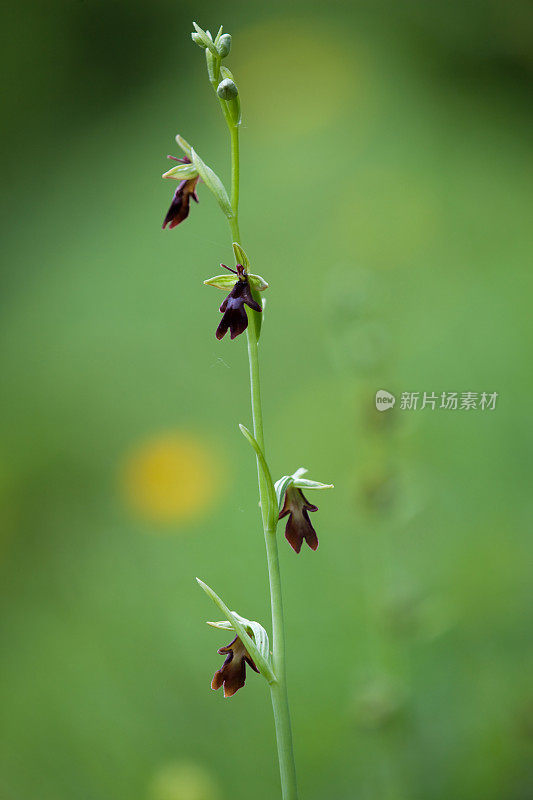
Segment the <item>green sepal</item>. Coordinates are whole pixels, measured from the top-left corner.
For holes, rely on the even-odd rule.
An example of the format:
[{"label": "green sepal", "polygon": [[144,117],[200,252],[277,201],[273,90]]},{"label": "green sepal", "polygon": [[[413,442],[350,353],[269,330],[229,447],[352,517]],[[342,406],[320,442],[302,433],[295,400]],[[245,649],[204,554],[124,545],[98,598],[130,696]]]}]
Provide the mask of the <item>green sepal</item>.
[{"label": "green sepal", "polygon": [[267,680],[270,684],[276,682],[276,678],[271,666],[269,658],[266,658],[259,649],[255,642],[248,633],[245,627],[214,591],[200,579],[195,578],[199,585],[204,591],[214,602],[226,618],[241,641],[261,673]]},{"label": "green sepal", "polygon": [[[264,291],[268,288],[269,284],[259,275],[251,273],[247,273],[248,280],[252,288],[260,292]],[[257,301],[261,303],[261,300]]]},{"label": "green sepal", "polygon": [[265,457],[261,448],[253,435],[245,425],[239,424],[240,430],[254,450],[256,454],[260,468],[266,483],[268,491],[269,507],[266,511],[268,519],[269,513],[272,517],[271,522],[275,528],[277,524],[278,516],[275,512],[276,508],[276,495],[270,471],[266,462]]},{"label": "green sepal", "polygon": [[188,158],[192,160],[192,148],[190,144],[182,137],[178,133],[175,137],[175,141]]},{"label": "green sepal", "polygon": [[318,489],[318,490],[334,488],[334,484],[327,484],[320,482],[311,480],[303,477],[309,471],[305,468],[299,467],[292,476],[294,484],[297,488]]},{"label": "green sepal", "polygon": [[286,491],[291,486],[301,489],[313,489],[320,490],[334,488],[334,484],[327,484],[302,477],[309,471],[305,468],[301,467],[289,476],[284,476],[275,482],[275,490],[279,511],[281,511],[283,504]]},{"label": "green sepal", "polygon": [[250,267],[250,263],[246,253],[240,244],[234,241],[232,244],[235,257],[236,263],[241,264],[244,268],[247,273]]},{"label": "green sepal", "polygon": [[292,476],[284,476],[275,483],[275,490],[277,499],[278,513],[281,513],[282,507],[283,507],[285,494],[288,488],[292,485],[294,481]]},{"label": "green sepal", "polygon": [[302,489],[309,489],[320,490],[334,488],[334,484],[326,484],[319,482],[302,478],[294,481],[294,487]]},{"label": "green sepal", "polygon": [[181,164],[174,167],[162,174],[162,178],[172,178],[179,181],[193,178],[198,175],[198,171],[193,164]]},{"label": "green sepal", "polygon": [[[204,285],[207,285],[224,290],[224,291],[231,290],[237,281],[238,278],[230,274],[222,274],[203,281]],[[256,289],[259,291],[263,291],[268,288],[268,284],[261,276],[248,273],[247,277],[251,287]]]},{"label": "green sepal", "polygon": [[213,170],[204,163],[193,148],[191,148],[191,160],[198,173],[204,182],[215,196],[224,214],[229,218],[233,218],[233,212],[227,192],[222,182]]},{"label": "green sepal", "polygon": [[218,275],[204,281],[204,285],[207,285],[227,291],[231,291],[238,279],[236,276],[229,274],[225,274],[221,275]]},{"label": "green sepal", "polygon": [[[232,611],[233,616],[238,620],[253,640],[262,656],[268,661],[270,657],[270,646],[268,634],[264,627],[256,621],[246,619],[240,615],[236,611]],[[212,627],[219,629],[234,631],[233,624],[227,620],[217,622],[208,621],[207,624]]]}]

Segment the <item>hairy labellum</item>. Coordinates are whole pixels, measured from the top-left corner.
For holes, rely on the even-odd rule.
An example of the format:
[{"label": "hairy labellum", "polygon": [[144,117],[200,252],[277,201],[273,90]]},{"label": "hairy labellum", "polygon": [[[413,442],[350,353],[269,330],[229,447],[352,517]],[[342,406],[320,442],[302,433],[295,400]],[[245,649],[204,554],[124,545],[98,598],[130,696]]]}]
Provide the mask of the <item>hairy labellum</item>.
[{"label": "hairy labellum", "polygon": [[212,679],[211,688],[216,691],[223,685],[224,697],[229,697],[233,695],[241,688],[245,685],[246,675],[246,662],[255,672],[259,671],[238,636],[230,644],[219,649],[218,653],[227,656],[222,667],[216,671]]},{"label": "hairy labellum", "polygon": [[196,185],[198,181],[198,175],[197,177],[181,181],[173,195],[172,201],[161,228],[165,229],[168,224],[169,230],[175,227],[188,217],[190,205],[190,198],[194,199],[198,204],[198,198],[196,192]]},{"label": "hairy labellum", "polygon": [[288,515],[285,534],[287,540],[296,553],[300,552],[304,539],[312,550],[316,550],[319,544],[317,535],[310,521],[308,511],[316,512],[318,507],[308,502],[300,489],[290,485],[286,491],[284,503],[283,507],[279,515],[280,519]]},{"label": "hairy labellum", "polygon": [[216,331],[216,338],[220,340],[224,337],[229,328],[230,332],[230,338],[233,339],[238,335],[244,332],[248,325],[248,317],[244,306],[247,305],[252,309],[258,312],[262,311],[261,306],[253,298],[248,280],[246,276],[242,277],[242,266],[239,274],[239,278],[231,291],[222,303],[219,310],[224,314]]}]

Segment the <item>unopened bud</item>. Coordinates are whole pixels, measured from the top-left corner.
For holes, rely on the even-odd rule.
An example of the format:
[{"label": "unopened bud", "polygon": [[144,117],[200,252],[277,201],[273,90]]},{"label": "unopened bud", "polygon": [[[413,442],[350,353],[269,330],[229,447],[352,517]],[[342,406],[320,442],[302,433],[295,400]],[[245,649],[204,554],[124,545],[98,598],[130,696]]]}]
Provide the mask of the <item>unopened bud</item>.
[{"label": "unopened bud", "polygon": [[211,35],[209,31],[205,31],[193,21],[193,26],[195,30],[191,33],[191,37],[194,42],[199,46],[203,48],[207,48],[216,56],[219,54],[213,42]]},{"label": "unopened bud", "polygon": [[227,57],[230,54],[232,38],[230,34],[222,34],[219,39],[217,43],[217,48],[220,55],[223,58]]},{"label": "unopened bud", "polygon": [[217,88],[217,93],[220,98],[226,100],[230,100],[236,98],[238,95],[238,90],[236,85],[232,79],[226,78],[220,82]]},{"label": "unopened bud", "polygon": [[205,48],[206,46],[202,36],[199,33],[195,32],[191,32],[191,37],[194,43],[195,43],[200,47]]}]

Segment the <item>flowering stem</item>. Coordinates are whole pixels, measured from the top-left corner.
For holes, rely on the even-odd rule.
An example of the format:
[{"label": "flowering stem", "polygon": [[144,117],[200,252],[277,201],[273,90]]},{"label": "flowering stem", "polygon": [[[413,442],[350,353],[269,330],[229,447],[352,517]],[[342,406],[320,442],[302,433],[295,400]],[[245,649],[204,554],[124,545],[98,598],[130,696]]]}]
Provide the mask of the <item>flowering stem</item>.
[{"label": "flowering stem", "polygon": [[[281,580],[276,533],[278,509],[271,509],[266,481],[258,459],[257,464],[260,502],[266,548],[270,590],[273,640],[273,656],[272,663],[275,679],[270,685],[275,725],[283,800],[297,800],[298,796],[286,678],[284,621]],[[251,401],[254,436],[264,456],[265,452],[260,385],[258,342],[256,327],[252,320],[247,329],[248,353],[250,373]],[[241,245],[238,217],[240,167],[239,156],[239,128],[227,110],[226,104],[220,99],[221,107],[230,133],[231,145],[231,203],[233,215],[229,220],[233,241]],[[220,77],[220,60],[214,64],[214,78],[211,82],[215,91]],[[249,315],[259,312],[249,311]]]}]

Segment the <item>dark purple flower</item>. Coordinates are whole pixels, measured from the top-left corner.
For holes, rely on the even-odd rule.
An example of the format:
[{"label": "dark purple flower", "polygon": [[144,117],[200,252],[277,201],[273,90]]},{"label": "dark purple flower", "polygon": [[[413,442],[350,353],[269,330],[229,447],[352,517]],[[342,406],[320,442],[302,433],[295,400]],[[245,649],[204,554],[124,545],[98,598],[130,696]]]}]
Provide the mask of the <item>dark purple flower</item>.
[{"label": "dark purple flower", "polygon": [[[162,226],[163,230],[168,225],[170,230],[186,219],[189,213],[191,196],[196,203],[199,203],[196,191],[196,187],[199,177],[195,177],[181,181],[174,193],[170,207],[167,213]],[[184,164],[191,163],[187,157],[180,159],[173,156],[167,156],[173,160],[179,161]]]},{"label": "dark purple flower", "polygon": [[229,697],[235,694],[241,688],[245,685],[246,673],[246,662],[255,672],[259,671],[238,636],[230,644],[219,649],[217,653],[227,656],[222,667],[216,671],[212,679],[211,688],[217,691],[222,685],[224,690],[224,697]]},{"label": "dark purple flower", "polygon": [[258,312],[262,311],[261,306],[253,298],[249,282],[242,265],[238,264],[237,269],[238,279],[231,291],[222,303],[219,310],[224,314],[216,331],[216,338],[220,340],[224,337],[229,328],[230,332],[230,338],[233,339],[238,335],[244,332],[248,325],[248,317],[244,306],[247,305],[252,309]]},{"label": "dark purple flower", "polygon": [[293,549],[299,554],[304,540],[312,550],[316,550],[319,544],[317,535],[310,521],[308,513],[317,511],[318,507],[309,503],[300,489],[292,485],[286,490],[284,504],[279,516],[280,519],[289,515],[286,526],[285,534],[286,538]]}]

